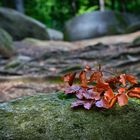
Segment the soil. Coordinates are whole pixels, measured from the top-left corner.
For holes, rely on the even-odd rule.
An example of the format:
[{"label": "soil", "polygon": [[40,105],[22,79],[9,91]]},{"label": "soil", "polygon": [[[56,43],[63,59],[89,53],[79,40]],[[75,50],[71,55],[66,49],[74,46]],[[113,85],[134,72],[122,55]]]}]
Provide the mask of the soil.
[{"label": "soil", "polygon": [[[4,102],[15,98],[27,95],[33,95],[39,92],[45,93],[47,94],[51,92],[55,92],[59,90],[64,90],[64,85],[61,79],[63,75],[69,72],[83,69],[87,64],[92,67],[96,67],[100,64],[102,65],[102,69],[113,69],[113,71],[131,73],[140,78],[140,44],[133,44],[132,41],[135,37],[140,35],[140,32],[139,32],[128,35],[118,36],[108,37],[108,44],[107,41],[107,37],[102,38],[95,40],[87,40],[79,42],[74,42],[50,41],[26,40],[14,43],[15,47],[17,51],[17,55],[10,59],[6,59],[0,58],[0,90],[1,88],[0,97],[0,102]],[[115,41],[115,45],[113,42],[115,38],[119,40]],[[101,41],[103,43],[97,43]]]}]

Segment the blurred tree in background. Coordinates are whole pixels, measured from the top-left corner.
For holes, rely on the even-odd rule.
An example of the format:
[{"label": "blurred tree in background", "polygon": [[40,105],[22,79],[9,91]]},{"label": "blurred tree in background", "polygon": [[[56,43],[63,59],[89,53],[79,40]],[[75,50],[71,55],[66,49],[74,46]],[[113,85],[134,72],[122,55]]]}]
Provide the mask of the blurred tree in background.
[{"label": "blurred tree in background", "polygon": [[47,26],[59,29],[63,28],[62,26],[66,20],[72,17],[75,13],[72,6],[71,0],[63,0],[65,1],[59,0],[35,0],[33,1],[25,0],[25,6],[26,14],[31,16],[39,20],[47,25]]},{"label": "blurred tree in background", "polygon": [[63,29],[64,22],[69,19],[76,15],[82,14],[89,11],[96,10],[98,9],[98,0],[95,1],[91,0],[33,0],[35,1],[24,0],[25,6],[25,8],[26,14],[31,16],[41,21],[47,25],[47,26],[59,29]]},{"label": "blurred tree in background", "polygon": [[17,10],[22,13],[24,13],[24,0],[1,0],[0,6],[1,5],[5,7],[13,8]]},{"label": "blurred tree in background", "polygon": [[[79,15],[84,13],[93,11],[98,10],[104,10],[104,8],[110,10],[112,10],[124,12],[136,13],[139,14],[140,12],[140,0],[31,0],[22,0],[24,3],[25,14],[26,14],[44,23],[49,27],[54,28],[61,30],[63,29],[64,24],[66,21],[74,16]],[[0,2],[0,6],[1,4],[3,7],[2,1],[8,1],[6,5],[10,5],[10,1],[16,1],[17,4],[20,0],[1,0]]]}]

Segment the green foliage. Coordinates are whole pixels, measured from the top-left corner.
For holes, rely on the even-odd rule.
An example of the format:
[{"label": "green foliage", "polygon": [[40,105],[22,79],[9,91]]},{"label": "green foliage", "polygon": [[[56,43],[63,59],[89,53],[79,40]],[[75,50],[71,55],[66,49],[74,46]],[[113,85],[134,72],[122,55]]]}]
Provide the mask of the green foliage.
[{"label": "green foliage", "polygon": [[[24,0],[26,14],[44,23],[49,27],[54,28],[61,30],[62,30],[66,21],[76,15],[80,15],[85,13],[97,10],[99,10],[100,6],[99,5],[99,0],[32,0],[34,1],[28,0]],[[110,10],[121,11],[131,12],[136,13],[140,13],[139,6],[140,8],[140,2],[139,0],[129,1],[123,2],[119,0],[114,0],[115,3],[113,8],[112,4],[113,0],[105,0],[105,8]],[[0,4],[1,6],[1,2]]]},{"label": "green foliage", "polygon": [[140,1],[138,0],[134,0],[136,1],[132,1],[131,4],[129,1],[128,6],[128,11],[130,12],[134,12],[138,14],[140,14]]},{"label": "green foliage", "polygon": [[60,29],[63,29],[63,26],[66,21],[67,20],[73,17],[73,16],[82,14],[86,12],[89,12],[100,9],[99,8],[98,3],[98,1],[88,0],[79,0],[75,1],[74,5],[73,4],[74,1],[70,0],[61,1],[59,0],[35,0],[33,1],[25,0],[25,11],[27,15],[31,16],[40,21],[44,23],[49,27]]},{"label": "green foliage", "polygon": [[70,4],[70,0],[63,1],[57,0],[37,0],[31,1],[25,0],[25,10],[27,14],[39,20],[47,25],[47,26],[59,29],[63,28],[63,26],[64,22],[73,16],[74,16],[71,5]]},{"label": "green foliage", "polygon": [[98,1],[88,0],[86,0],[82,1],[84,0],[79,0],[79,6],[76,14],[79,15],[83,14],[87,12],[91,12],[97,10],[99,10],[99,6]]},{"label": "green foliage", "polygon": [[77,14],[79,15],[83,14],[87,12],[91,12],[99,9],[99,6],[95,5],[96,6],[93,6],[89,8],[88,8],[85,6],[81,6],[81,7],[78,12]]}]

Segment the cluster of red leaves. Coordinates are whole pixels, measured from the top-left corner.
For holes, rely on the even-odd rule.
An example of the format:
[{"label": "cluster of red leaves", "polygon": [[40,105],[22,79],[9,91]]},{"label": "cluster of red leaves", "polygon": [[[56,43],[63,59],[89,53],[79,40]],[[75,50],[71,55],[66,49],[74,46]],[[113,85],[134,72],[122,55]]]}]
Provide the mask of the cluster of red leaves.
[{"label": "cluster of red leaves", "polygon": [[[140,86],[137,81],[135,77],[129,74],[121,74],[116,76],[112,76],[108,78],[104,78],[106,77],[102,74],[105,72],[103,72],[100,67],[98,70],[94,70],[92,69],[88,66],[86,66],[86,68],[82,71],[81,71],[79,75],[80,85],[73,85],[73,83],[75,79],[77,73],[72,73],[66,74],[63,78],[65,83],[66,81],[69,85],[69,87],[65,89],[64,93],[67,94],[74,94],[77,98],[78,99],[76,102],[72,103],[72,107],[74,108],[77,107],[82,106],[86,109],[91,109],[92,106],[95,106],[99,108],[104,108],[108,109],[112,108],[117,102],[120,106],[123,106],[127,104],[128,102],[128,97],[140,99]],[[90,77],[86,75],[90,73]]]}]

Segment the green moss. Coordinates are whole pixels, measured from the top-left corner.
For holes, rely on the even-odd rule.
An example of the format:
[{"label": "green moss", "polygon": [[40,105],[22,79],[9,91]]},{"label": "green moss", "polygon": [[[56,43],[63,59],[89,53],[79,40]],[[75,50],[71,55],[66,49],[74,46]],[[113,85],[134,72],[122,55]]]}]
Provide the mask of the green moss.
[{"label": "green moss", "polygon": [[131,102],[129,105],[121,108],[117,107],[112,110],[101,111],[94,109],[89,111],[81,109],[74,110],[70,108],[70,104],[75,100],[74,98],[66,99],[60,97],[61,93],[57,94],[43,95],[29,96],[31,97],[25,97],[6,103],[0,104],[0,138],[3,140],[12,140],[10,139],[17,140],[135,140],[140,138],[140,123],[139,119],[140,115],[140,108],[138,103]]},{"label": "green moss", "polygon": [[13,42],[12,38],[6,31],[1,28],[0,29],[0,54],[5,57],[10,57],[14,55],[15,55],[15,49],[13,47]]},{"label": "green moss", "polygon": [[120,13],[116,12],[115,14],[117,19],[122,27],[124,27],[124,28],[128,26],[128,24],[125,19]]},{"label": "green moss", "polygon": [[130,33],[135,32],[139,30],[140,30],[140,22],[136,23],[135,23],[127,27],[125,33]]},{"label": "green moss", "polygon": [[140,44],[140,36],[139,36],[133,40],[133,44]]}]

